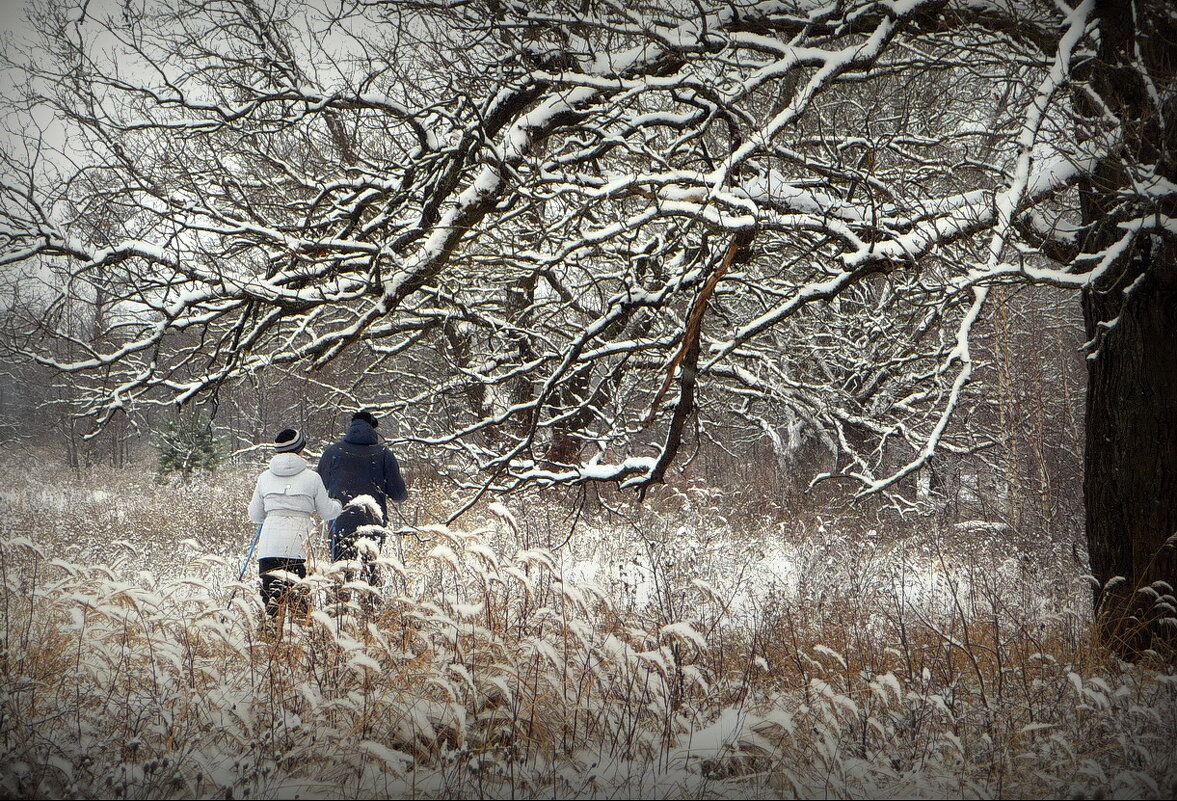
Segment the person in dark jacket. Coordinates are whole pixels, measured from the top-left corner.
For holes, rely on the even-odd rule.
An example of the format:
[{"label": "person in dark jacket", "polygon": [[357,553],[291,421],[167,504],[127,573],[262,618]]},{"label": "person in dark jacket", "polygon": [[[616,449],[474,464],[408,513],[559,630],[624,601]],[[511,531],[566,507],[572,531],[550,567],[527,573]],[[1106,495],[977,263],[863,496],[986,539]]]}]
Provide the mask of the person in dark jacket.
[{"label": "person in dark jacket", "polygon": [[[390,449],[382,444],[376,430],[379,424],[377,418],[365,409],[354,414],[347,432],[341,440],[325,449],[319,460],[318,470],[329,496],[344,505],[343,511],[335,520],[331,533],[331,561],[362,559],[358,544],[359,539],[370,538],[380,545],[384,538],[383,528],[387,523],[387,501],[402,502],[407,499],[407,489],[396,458]],[[370,558],[363,558],[363,575],[368,584],[375,585],[378,580],[376,569]]]}]

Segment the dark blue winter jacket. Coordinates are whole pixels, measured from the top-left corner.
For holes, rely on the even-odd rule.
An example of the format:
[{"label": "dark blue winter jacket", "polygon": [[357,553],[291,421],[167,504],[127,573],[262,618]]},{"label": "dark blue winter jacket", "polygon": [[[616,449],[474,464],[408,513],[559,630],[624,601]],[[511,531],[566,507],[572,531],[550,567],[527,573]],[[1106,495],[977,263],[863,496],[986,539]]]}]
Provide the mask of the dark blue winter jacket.
[{"label": "dark blue winter jacket", "polygon": [[376,501],[381,510],[383,519],[379,521],[365,521],[345,512],[336,522],[336,532],[347,534],[366,522],[387,523],[387,499],[400,502],[407,498],[407,491],[397,460],[390,449],[380,443],[379,438],[372,426],[364,420],[353,420],[343,439],[325,449],[319,460],[318,470],[329,495],[345,505],[356,496],[369,495]]}]

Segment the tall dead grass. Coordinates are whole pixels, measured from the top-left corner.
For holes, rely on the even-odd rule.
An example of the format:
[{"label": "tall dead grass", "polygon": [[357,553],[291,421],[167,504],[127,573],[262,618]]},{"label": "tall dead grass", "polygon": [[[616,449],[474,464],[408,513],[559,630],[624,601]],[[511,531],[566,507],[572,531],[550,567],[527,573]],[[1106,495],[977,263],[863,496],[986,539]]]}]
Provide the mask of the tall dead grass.
[{"label": "tall dead grass", "polygon": [[[238,564],[204,541],[163,532],[142,551],[137,544],[111,545],[76,534],[75,551],[103,558],[60,558],[64,524],[34,532],[10,530],[1,541],[0,795],[24,797],[733,797],[1171,797],[1177,793],[1177,677],[1163,664],[1121,665],[1092,643],[1078,588],[1001,554],[954,561],[952,542],[852,542],[831,531],[825,541],[782,544],[779,530],[749,542],[710,520],[677,527],[655,520],[631,539],[613,530],[614,551],[537,548],[508,510],[499,507],[484,529],[432,527],[383,550],[385,585],[373,594],[330,565],[317,565],[300,587],[312,600],[309,613],[286,616],[279,638],[259,635],[258,603],[249,581],[228,605]],[[109,503],[91,508],[105,532],[123,533]],[[9,516],[47,525],[53,503]],[[213,519],[215,490],[193,488]],[[588,557],[603,563],[594,577],[583,569]]]}]

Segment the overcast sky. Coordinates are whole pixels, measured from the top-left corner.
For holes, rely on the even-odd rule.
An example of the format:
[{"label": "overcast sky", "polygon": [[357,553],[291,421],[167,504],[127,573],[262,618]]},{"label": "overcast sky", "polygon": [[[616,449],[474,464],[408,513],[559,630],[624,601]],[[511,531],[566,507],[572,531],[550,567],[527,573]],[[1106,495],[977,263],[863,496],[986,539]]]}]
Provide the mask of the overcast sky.
[{"label": "overcast sky", "polygon": [[23,8],[25,4],[24,0],[0,0],[0,31],[8,33],[18,29],[23,28]]}]

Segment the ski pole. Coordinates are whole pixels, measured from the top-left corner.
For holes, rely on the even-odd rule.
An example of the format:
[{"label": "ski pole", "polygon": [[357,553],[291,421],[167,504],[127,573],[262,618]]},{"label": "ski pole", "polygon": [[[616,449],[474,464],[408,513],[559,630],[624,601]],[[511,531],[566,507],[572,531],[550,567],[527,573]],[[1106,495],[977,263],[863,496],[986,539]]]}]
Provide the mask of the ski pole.
[{"label": "ski pole", "polygon": [[[240,570],[238,578],[238,582],[242,581],[254,554],[259,539],[263,524],[259,524],[249,550]],[[231,595],[226,609],[230,608],[239,587],[235,587]]]}]

